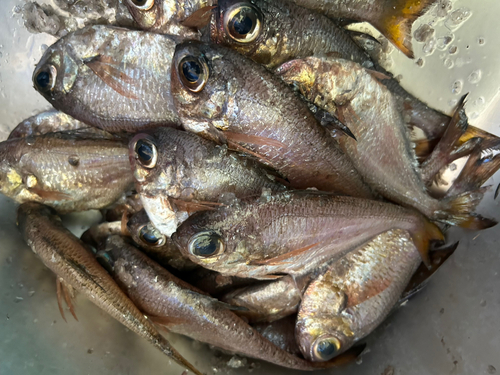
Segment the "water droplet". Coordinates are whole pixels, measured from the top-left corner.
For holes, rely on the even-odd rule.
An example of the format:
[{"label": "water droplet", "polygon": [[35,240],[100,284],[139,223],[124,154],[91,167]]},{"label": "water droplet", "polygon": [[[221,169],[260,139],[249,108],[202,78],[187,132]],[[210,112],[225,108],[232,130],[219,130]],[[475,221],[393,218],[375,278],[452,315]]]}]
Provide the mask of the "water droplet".
[{"label": "water droplet", "polygon": [[424,64],[424,60],[421,58],[420,58],[416,61],[416,65],[420,67],[422,67]]},{"label": "water droplet", "polygon": [[451,54],[454,54],[458,52],[458,48],[455,44],[454,46],[451,46],[449,50],[450,55]]},{"label": "water droplet", "polygon": [[449,170],[451,171],[455,171],[457,169],[457,165],[454,163],[453,163],[449,166]]},{"label": "water droplet", "polygon": [[448,45],[452,42],[453,38],[453,36],[451,35],[447,35],[437,39],[436,43],[436,47],[440,50],[445,50]]},{"label": "water droplet", "polygon": [[478,37],[478,40],[477,41],[480,46],[483,46],[486,42],[485,38],[483,37]]},{"label": "water droplet", "polygon": [[496,369],[493,365],[489,365],[487,370],[489,374],[496,374]]},{"label": "water droplet", "polygon": [[460,94],[462,92],[463,86],[463,81],[461,80],[457,80],[452,84],[451,91],[452,93],[456,95]]},{"label": "water droplet", "polygon": [[451,13],[445,22],[445,26],[449,29],[456,29],[464,23],[470,17],[472,13],[470,9],[464,7],[458,9]]},{"label": "water droplet", "polygon": [[479,113],[478,112],[474,112],[472,113],[467,117],[471,120],[477,119],[479,117]]},{"label": "water droplet", "polygon": [[452,99],[448,101],[448,105],[451,107],[455,107],[458,103],[458,100],[456,99]]},{"label": "water droplet", "polygon": [[15,301],[13,302],[18,303],[24,300],[23,297],[16,296],[15,299]]},{"label": "water droplet", "polygon": [[80,164],[79,163],[80,160],[78,155],[72,155],[68,157],[68,160],[69,164],[75,167],[76,167]]},{"label": "water droplet", "polygon": [[484,104],[485,104],[485,100],[484,97],[480,97],[476,99],[472,104],[474,106],[480,106]]},{"label": "water droplet", "polygon": [[482,77],[482,71],[478,69],[479,70],[474,70],[468,77],[468,81],[472,84],[476,84],[480,82]]},{"label": "water droplet", "polygon": [[485,307],[487,304],[486,300],[481,300],[480,302],[480,306]]},{"label": "water droplet", "polygon": [[415,41],[424,43],[428,41],[434,36],[435,32],[434,28],[427,24],[422,24],[414,33],[414,37]]},{"label": "water droplet", "polygon": [[445,67],[449,69],[453,68],[454,64],[453,60],[450,58],[446,58],[443,63]]},{"label": "water droplet", "polygon": [[437,9],[437,16],[441,18],[446,17],[451,10],[452,9],[452,5],[451,0],[440,0]]},{"label": "water droplet", "polygon": [[436,47],[436,39],[434,38],[432,38],[424,45],[422,50],[424,54],[429,55],[430,55],[435,51]]}]

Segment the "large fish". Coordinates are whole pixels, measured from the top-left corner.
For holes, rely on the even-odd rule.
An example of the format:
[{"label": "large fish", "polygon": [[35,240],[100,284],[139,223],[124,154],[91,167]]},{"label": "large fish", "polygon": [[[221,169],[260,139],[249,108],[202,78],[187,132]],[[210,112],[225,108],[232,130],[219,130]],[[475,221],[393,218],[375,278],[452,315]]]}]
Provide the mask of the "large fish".
[{"label": "large fish", "polygon": [[393,230],[381,234],[367,244],[348,254],[333,264],[328,271],[310,284],[304,294],[299,310],[296,326],[296,335],[298,343],[304,357],[312,361],[327,361],[348,349],[356,342],[367,335],[377,327],[395,306],[420,262],[420,257],[408,233],[403,230]]},{"label": "large fish", "polygon": [[120,139],[107,139],[90,134],[56,133],[12,139],[0,143],[0,192],[20,203],[28,201],[40,202],[55,208],[60,212],[78,211],[104,208],[124,196],[127,191],[133,188],[133,176],[129,167],[127,142]]},{"label": "large fish", "polygon": [[124,0],[132,16],[141,29],[161,33],[180,36],[184,39],[200,39],[200,33],[194,28],[199,22],[203,22],[203,19],[198,19],[197,14],[208,21],[208,17],[211,15],[210,10],[204,7],[209,6],[212,0]]},{"label": "large fish", "polygon": [[172,90],[176,107],[185,128],[204,137],[220,141],[227,141],[230,147],[242,148],[256,157],[262,162],[274,168],[288,179],[292,187],[299,188],[315,187],[322,190],[363,197],[372,197],[371,192],[351,163],[325,129],[319,125],[305,104],[295,95],[293,91],[263,67],[226,48],[194,42],[187,42],[177,46],[172,69]]},{"label": "large fish", "polygon": [[387,203],[357,198],[307,192],[288,192],[271,196],[259,201],[254,200],[234,206],[222,207],[216,211],[198,213],[192,216],[182,224],[172,238],[178,245],[182,253],[194,262],[225,275],[266,279],[275,279],[284,274],[305,275],[319,267],[325,262],[339,258],[381,233],[394,228],[409,230],[424,260],[428,260],[427,248],[430,239],[443,239],[439,229],[415,211]]},{"label": "large fish", "polygon": [[224,199],[241,198],[252,196],[260,196],[264,189],[275,192],[285,190],[285,186],[276,180],[275,176],[264,170],[260,164],[249,158],[228,150],[227,146],[220,146],[193,133],[169,128],[161,128],[147,134],[138,134],[130,143],[130,159],[136,182],[136,188],[150,219],[157,229],[166,236],[170,236],[187,217],[188,213],[218,207]]},{"label": "large fish", "polygon": [[366,182],[375,190],[390,200],[406,206],[415,208],[431,219],[472,229],[482,229],[495,225],[492,221],[474,216],[472,212],[482,198],[482,191],[469,192],[450,198],[438,200],[428,194],[418,168],[416,158],[411,145],[408,131],[391,92],[376,79],[378,73],[368,71],[356,63],[342,59],[310,57],[302,60],[294,60],[282,65],[276,70],[286,82],[297,85],[302,94],[321,108],[337,115],[355,136],[356,140],[349,137],[340,137],[339,142],[342,149],[349,157]]},{"label": "large fish", "polygon": [[269,68],[273,68],[285,62],[295,58],[304,58],[312,55],[329,53],[347,59],[351,59],[369,67],[373,66],[368,55],[358,47],[345,30],[336,25],[333,21],[322,15],[283,0],[258,0],[250,1],[228,0],[219,0],[211,20],[210,35],[212,42],[228,46],[236,51]]},{"label": "large fish", "polygon": [[143,313],[147,314],[153,321],[163,325],[169,331],[185,335],[220,348],[263,360],[285,367],[301,370],[312,370],[320,368],[331,367],[335,362],[325,363],[324,366],[305,361],[280,349],[264,338],[240,318],[227,309],[226,305],[200,291],[172,275],[167,271],[118,236],[112,236],[108,240],[104,249],[98,252],[97,256],[103,260],[116,280]]},{"label": "large fish", "polygon": [[33,78],[34,87],[56,108],[87,124],[112,132],[126,131],[136,132],[142,129],[166,125],[175,126],[179,123],[170,93],[170,68],[175,46],[174,38],[168,36],[107,26],[89,26],[67,35],[48,48],[34,71]]},{"label": "large fish", "polygon": [[327,0],[290,0],[301,6],[314,10],[333,18],[340,18],[357,21],[364,21],[368,22],[377,29],[398,48],[409,57],[413,57],[413,51],[411,41],[412,26],[415,20],[428,10],[430,6],[437,2],[437,0]]},{"label": "large fish", "polygon": [[[96,260],[90,250],[77,238],[62,225],[59,217],[55,215],[51,209],[39,203],[29,202],[20,206],[18,212],[18,225],[26,242],[48,268],[56,274],[59,284],[61,279],[65,283],[84,295],[91,301],[129,329],[150,342],[158,349],[181,365],[191,370],[196,374],[201,375],[189,362],[182,357],[156,329],[149,319],[145,317]],[[58,284],[58,296],[60,285]]]}]

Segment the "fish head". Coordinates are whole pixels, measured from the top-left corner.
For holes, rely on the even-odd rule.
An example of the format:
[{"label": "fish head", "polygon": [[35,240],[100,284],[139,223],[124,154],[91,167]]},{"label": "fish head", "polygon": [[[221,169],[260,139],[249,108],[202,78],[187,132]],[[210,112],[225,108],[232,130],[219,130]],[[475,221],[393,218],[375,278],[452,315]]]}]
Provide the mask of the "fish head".
[{"label": "fish head", "polygon": [[303,95],[309,98],[315,86],[316,80],[317,64],[311,63],[309,59],[296,59],[287,62],[275,69],[275,74],[280,76],[287,84],[297,87]]},{"label": "fish head", "polygon": [[145,210],[141,210],[133,215],[132,216],[127,223],[127,228],[134,242],[147,249],[159,249],[167,243],[167,237],[158,230],[150,221]]},{"label": "fish head", "polygon": [[151,31],[173,35],[177,35],[183,39],[199,39],[199,33],[193,29],[182,25],[182,21],[189,16],[194,6],[201,6],[202,0],[125,0],[125,3],[132,17],[141,29]]},{"label": "fish head", "polygon": [[318,316],[312,315],[305,319],[297,321],[296,330],[296,335],[300,348],[306,359],[315,362],[323,362],[328,361],[350,348],[354,342],[354,335],[351,329],[351,323],[349,317],[333,314],[329,316]]},{"label": "fish head", "polygon": [[213,43],[225,45],[259,63],[271,68],[280,62],[281,57],[277,57],[288,49],[288,41],[282,31],[289,29],[289,10],[287,6],[273,1],[260,1],[220,0],[211,21],[210,28],[210,37]]},{"label": "fish head", "polygon": [[242,57],[223,47],[191,41],[177,45],[173,61],[171,85],[173,98],[179,115],[186,129],[217,142],[221,142],[220,130],[226,130],[231,122],[235,120],[238,111],[235,93],[243,87],[245,81],[238,63]]}]

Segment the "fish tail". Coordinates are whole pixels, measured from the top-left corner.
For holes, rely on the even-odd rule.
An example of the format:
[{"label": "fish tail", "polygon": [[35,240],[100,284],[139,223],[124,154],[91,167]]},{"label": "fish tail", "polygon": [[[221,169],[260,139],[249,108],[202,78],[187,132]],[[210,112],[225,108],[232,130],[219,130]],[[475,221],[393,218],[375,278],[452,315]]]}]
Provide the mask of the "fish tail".
[{"label": "fish tail", "polygon": [[179,365],[183,366],[192,372],[197,375],[204,375],[198,370],[178,352],[170,344],[165,338],[158,333],[155,337],[155,342],[153,342],[156,347],[166,355],[176,361]]},{"label": "fish tail", "polygon": [[473,213],[473,211],[481,201],[487,188],[484,187],[473,191],[470,191],[450,197],[441,200],[441,212],[436,213],[439,220],[448,224],[453,225],[472,230],[480,230],[489,228],[497,224],[495,220],[482,217]]},{"label": "fish tail", "polygon": [[411,41],[411,32],[414,21],[427,11],[430,6],[434,4],[438,0],[397,0],[389,2],[391,6],[388,6],[384,12],[382,17],[373,25],[399,49],[410,58],[414,57]]},{"label": "fish tail", "polygon": [[421,256],[423,263],[428,267],[430,267],[430,258],[429,254],[430,244],[431,241],[444,241],[444,236],[438,226],[423,218],[422,221],[423,224],[418,231],[411,233],[411,236],[414,244]]}]

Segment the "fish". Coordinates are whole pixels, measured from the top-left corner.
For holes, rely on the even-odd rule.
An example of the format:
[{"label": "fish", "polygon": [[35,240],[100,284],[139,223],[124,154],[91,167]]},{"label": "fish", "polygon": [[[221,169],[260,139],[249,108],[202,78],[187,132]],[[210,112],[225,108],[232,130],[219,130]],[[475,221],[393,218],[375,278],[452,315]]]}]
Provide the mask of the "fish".
[{"label": "fish", "polygon": [[144,129],[162,126],[180,127],[179,119],[176,113],[170,92],[170,67],[176,43],[175,38],[169,36],[108,26],[88,26],[66,35],[47,49],[35,69],[33,75],[34,88],[57,109],[87,124],[113,133],[126,132],[137,132]]},{"label": "fish", "polygon": [[170,237],[163,234],[158,231],[155,226],[151,223],[145,210],[141,210],[131,216],[126,225],[132,239],[147,255],[163,266],[171,267],[181,271],[189,271],[197,268],[197,265],[182,256],[179,250]]},{"label": "fish", "polygon": [[372,193],[352,164],[325,128],[321,127],[305,103],[295,95],[293,91],[265,68],[227,48],[195,42],[187,42],[177,45],[172,70],[172,92],[177,110],[185,129],[252,155],[259,161],[276,170],[289,182],[291,188],[302,189],[314,187],[320,190],[368,198],[372,197]]},{"label": "fish", "polygon": [[222,296],[221,301],[225,302],[233,306],[245,307],[246,310],[234,312],[251,323],[263,322],[270,323],[291,315],[296,313],[302,297],[302,291],[295,280],[290,276],[286,276],[274,281],[268,281],[254,285],[236,289]]},{"label": "fish", "polygon": [[[177,278],[129,244],[122,238],[118,236],[113,236],[108,238],[105,248],[97,253],[97,257],[101,258],[117,282],[141,311],[158,324],[162,325],[170,332],[178,333],[220,348],[276,364],[280,366],[301,370],[311,370],[321,368],[318,364],[313,364],[280,349],[264,338],[240,318],[228,309],[226,305]],[[324,368],[335,365],[335,362],[325,363]]]},{"label": "fish", "polygon": [[36,202],[23,203],[19,208],[17,220],[19,228],[26,242],[48,268],[56,274],[57,278],[84,295],[92,302],[128,328],[151,343],[163,353],[181,365],[198,375],[202,374],[179,354],[158,331],[149,319],[145,317],[98,262],[88,247],[63,226],[59,217],[48,207]]},{"label": "fish", "polygon": [[347,59],[351,59],[368,67],[373,67],[370,57],[358,47],[347,32],[330,19],[320,14],[298,6],[285,0],[255,0],[251,1],[229,0],[219,0],[211,18],[210,29],[210,38],[213,43],[225,45],[271,70],[272,69],[291,59],[302,58],[318,54],[331,54]]},{"label": "fish", "polygon": [[127,191],[133,188],[133,176],[129,166],[127,142],[121,139],[106,139],[88,134],[78,134],[60,132],[22,138],[10,139],[0,143],[0,192],[20,203],[31,201],[43,203],[56,209],[62,213],[104,208],[123,197]]},{"label": "fish", "polygon": [[102,137],[112,138],[112,135],[99,129],[94,128],[63,113],[54,109],[52,109],[47,111],[41,112],[24,120],[13,129],[9,135],[8,139],[21,138],[31,136],[37,136],[55,132],[66,132],[68,131],[82,133],[89,133],[104,136]]},{"label": "fish", "polygon": [[409,230],[424,261],[428,264],[428,243],[432,240],[440,241],[444,238],[438,227],[428,221],[420,214],[414,210],[379,201],[308,191],[297,191],[274,194],[259,201],[251,200],[233,206],[222,207],[217,210],[197,213],[186,220],[172,237],[184,255],[197,264],[222,274],[268,280],[274,280],[287,274],[296,277],[306,275],[328,261],[333,261],[385,231],[397,228]]},{"label": "fish", "polygon": [[260,333],[265,338],[280,348],[294,355],[298,356],[302,355],[295,338],[295,333],[296,315],[292,315],[270,323],[260,323],[252,324],[252,327]]},{"label": "fish", "polygon": [[413,58],[414,56],[411,40],[412,24],[431,7],[438,0],[372,0],[368,2],[357,0],[291,0],[296,4],[305,8],[317,11],[331,18],[339,18],[362,22],[368,22],[384,35],[386,38],[408,57]]},{"label": "fish", "polygon": [[283,191],[287,189],[275,172],[265,170],[258,162],[228,149],[227,145],[218,145],[212,141],[204,139],[193,133],[170,128],[163,128],[137,135],[130,141],[130,157],[131,167],[134,171],[136,189],[152,223],[163,235],[170,236],[191,213],[201,210],[213,210],[228,200],[261,195],[263,190],[273,192]]},{"label": "fish", "polygon": [[342,353],[375,329],[394,308],[410,279],[420,264],[421,260],[408,232],[404,230],[391,230],[379,235],[371,241],[348,254],[333,264],[328,271],[310,284],[305,292],[298,312],[295,333],[300,349],[305,358],[311,361],[327,361]]},{"label": "fish", "polygon": [[201,35],[197,29],[185,24],[193,15],[207,6],[211,6],[212,0],[124,0],[125,3],[132,17],[141,29],[157,33],[176,35],[184,39],[200,39]]},{"label": "fish", "polygon": [[[430,196],[426,190],[410,140],[408,132],[391,92],[377,80],[378,74],[367,70],[353,62],[341,59],[308,57],[283,64],[277,71],[286,82],[295,84],[306,98],[323,109],[336,115],[355,135],[356,141],[349,137],[340,137],[339,142],[342,149],[349,157],[368,185],[389,200],[416,209],[432,220],[475,230],[488,228],[496,224],[494,221],[476,216],[472,213],[483,197],[483,192],[479,190],[464,193],[457,196],[439,200]],[[452,126],[461,127],[461,122],[453,122]]]}]

